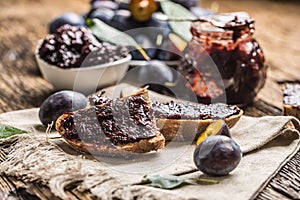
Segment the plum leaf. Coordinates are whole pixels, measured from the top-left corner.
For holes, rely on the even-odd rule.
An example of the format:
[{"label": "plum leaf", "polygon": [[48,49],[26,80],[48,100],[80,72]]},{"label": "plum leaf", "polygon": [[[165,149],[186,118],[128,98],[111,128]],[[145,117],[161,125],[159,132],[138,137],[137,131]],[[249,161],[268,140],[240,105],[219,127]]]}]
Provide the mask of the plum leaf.
[{"label": "plum leaf", "polygon": [[1,124],[0,125],[0,139],[4,138],[8,138],[9,137],[17,134],[21,134],[28,133],[27,131],[20,129],[17,128],[12,126]]},{"label": "plum leaf", "polygon": [[151,60],[145,51],[131,36],[124,32],[120,31],[117,29],[111,26],[96,18],[93,19],[87,19],[86,23],[89,27],[95,36],[100,40],[112,43],[118,45],[133,47],[134,47],[142,54],[146,61],[147,60]]},{"label": "plum leaf", "polygon": [[[160,4],[164,14],[168,16],[168,18],[182,18],[183,16],[187,19],[189,19],[193,20],[197,18],[194,14],[184,7],[179,4],[176,3],[171,1],[160,1]],[[168,22],[172,30],[183,39],[186,41],[190,41],[192,37],[192,35],[190,31],[191,23],[193,22],[186,20],[188,21],[170,21]]]},{"label": "plum leaf", "polygon": [[203,183],[207,183],[212,184],[219,183],[218,181],[209,179],[197,178],[189,178],[171,175],[145,175],[142,180],[142,184],[147,184],[150,186],[156,187],[164,189],[173,189],[186,185]]}]

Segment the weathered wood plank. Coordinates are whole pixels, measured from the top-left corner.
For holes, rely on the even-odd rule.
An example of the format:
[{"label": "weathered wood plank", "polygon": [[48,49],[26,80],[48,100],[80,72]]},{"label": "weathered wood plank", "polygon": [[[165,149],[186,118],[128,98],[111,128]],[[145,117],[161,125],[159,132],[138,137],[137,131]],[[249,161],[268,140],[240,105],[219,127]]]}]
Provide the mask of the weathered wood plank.
[{"label": "weathered wood plank", "polygon": [[[68,11],[83,13],[89,9],[89,0],[67,0],[63,2],[59,0],[48,1],[44,0],[35,1],[27,0],[8,0],[0,2],[0,74],[0,113],[39,106],[42,101],[55,90],[46,80],[42,79],[36,64],[33,54],[38,39],[43,38],[47,31],[47,23],[56,16]],[[300,17],[300,4],[296,1],[269,1],[201,0],[202,6],[209,7],[213,5],[221,12],[239,11],[244,10],[249,12],[256,20],[256,30],[255,35],[265,52],[268,67],[268,78],[265,86],[260,92],[256,101],[245,109],[245,114],[253,116],[274,115],[281,115],[282,101],[281,86],[278,82],[290,80],[300,80],[300,52],[299,37],[300,29],[298,21]],[[299,195],[300,151],[282,169],[259,195],[256,199],[285,199],[300,198]],[[38,183],[25,183],[17,178],[0,175],[0,199],[57,199],[48,188]],[[75,187],[70,187],[67,192],[71,199],[96,199],[87,192],[80,191]],[[5,159],[5,155],[0,151],[0,161]]]},{"label": "weathered wood plank", "polygon": [[300,152],[299,152],[292,158],[286,163],[275,177],[270,180],[270,182],[264,190],[258,195],[257,199],[300,199]]}]

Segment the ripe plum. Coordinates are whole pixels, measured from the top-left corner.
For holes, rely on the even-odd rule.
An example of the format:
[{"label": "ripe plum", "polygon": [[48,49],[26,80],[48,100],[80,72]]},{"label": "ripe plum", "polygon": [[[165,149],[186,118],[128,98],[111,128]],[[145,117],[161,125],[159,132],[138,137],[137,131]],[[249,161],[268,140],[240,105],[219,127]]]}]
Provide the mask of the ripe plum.
[{"label": "ripe plum", "polygon": [[77,26],[82,27],[80,26],[85,26],[85,20],[82,16],[75,13],[70,12],[66,12],[68,13],[65,13],[52,20],[49,25],[49,31],[50,33],[54,33],[56,29],[62,26],[63,25],[68,24],[73,26]]},{"label": "ripe plum", "polygon": [[117,3],[113,1],[98,1],[100,0],[91,2],[91,8],[93,9],[102,8],[106,8],[112,10],[117,10],[119,7],[118,3]]},{"label": "ripe plum", "polygon": [[175,78],[175,70],[174,70],[161,61],[155,60],[151,60],[153,61],[148,61],[147,64],[134,67],[132,69],[128,71],[126,75],[123,79],[122,81],[133,85],[139,85],[139,87],[148,86],[150,90],[166,94],[168,94],[171,92],[167,89],[169,88],[168,84],[174,82]]},{"label": "ripe plum", "polygon": [[216,136],[211,136],[206,139],[197,146],[194,153],[194,162],[198,169],[204,173],[211,176],[221,176],[229,174],[233,170],[237,167],[242,157],[242,153],[240,147],[230,138],[226,136],[222,135],[218,135]]},{"label": "ripe plum", "polygon": [[137,81],[145,85],[149,86],[149,89],[163,94],[169,95],[173,95],[169,88],[168,83],[170,83],[174,81],[174,71],[168,66],[162,62],[157,60],[152,60],[154,61],[149,61],[148,64],[139,68],[138,72]]},{"label": "ripe plum", "polygon": [[110,23],[111,26],[116,28],[121,31],[125,31],[129,30],[133,28],[131,16],[130,11],[123,9],[119,9],[121,10],[117,10]]},{"label": "ripe plum", "polygon": [[43,125],[47,126],[49,124],[53,121],[55,123],[57,118],[61,115],[67,112],[71,112],[86,107],[87,103],[87,99],[86,96],[80,93],[72,91],[67,90],[63,90],[55,93],[50,96],[44,101],[40,107],[39,112],[39,118]]},{"label": "ripe plum", "polygon": [[96,9],[92,9],[88,14],[87,17],[90,18],[97,18],[106,23],[109,24],[113,17],[114,17],[115,13],[116,12],[112,10],[107,8],[94,8]]},{"label": "ripe plum", "polygon": [[173,80],[173,73],[171,69],[167,65],[160,61],[155,60],[153,61],[148,62],[148,64],[144,66],[141,66],[138,72],[138,79],[140,82],[149,83],[154,83],[163,85],[167,82],[172,82]]}]

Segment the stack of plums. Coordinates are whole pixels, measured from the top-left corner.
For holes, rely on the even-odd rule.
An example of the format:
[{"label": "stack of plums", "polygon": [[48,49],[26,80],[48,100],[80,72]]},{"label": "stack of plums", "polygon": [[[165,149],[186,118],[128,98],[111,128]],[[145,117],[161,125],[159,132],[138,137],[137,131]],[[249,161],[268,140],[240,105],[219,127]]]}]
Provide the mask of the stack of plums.
[{"label": "stack of plums", "polygon": [[[49,32],[54,33],[57,28],[64,24],[69,24],[75,26],[85,26],[85,19],[90,18],[97,18],[111,26],[130,35],[144,48],[151,59],[164,60],[162,61],[179,60],[179,51],[169,39],[168,36],[171,31],[168,22],[159,20],[155,16],[163,12],[160,6],[159,0],[131,0],[126,3],[124,1],[102,0],[90,0],[90,10],[82,15],[70,12],[68,13],[64,13],[51,21],[49,25]],[[199,0],[173,0],[174,3],[177,3],[188,9],[197,16],[203,15],[206,11],[198,6]],[[131,53],[133,57],[133,60],[144,60],[143,56],[136,50],[132,50]]]}]

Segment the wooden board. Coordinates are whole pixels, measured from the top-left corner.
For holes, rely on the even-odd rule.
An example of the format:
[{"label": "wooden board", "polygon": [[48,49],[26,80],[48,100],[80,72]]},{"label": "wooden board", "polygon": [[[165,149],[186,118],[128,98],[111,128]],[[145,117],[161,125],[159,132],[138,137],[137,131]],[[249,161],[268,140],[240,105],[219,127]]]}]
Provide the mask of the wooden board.
[{"label": "wooden board", "polygon": [[[47,25],[51,19],[65,12],[72,12],[83,13],[89,10],[89,0],[67,0],[63,2],[59,0],[48,1],[44,0],[35,1],[31,0],[0,1],[0,72],[0,113],[27,108],[38,107],[45,98],[56,90],[42,78],[36,64],[33,54],[34,49],[38,40],[44,37],[47,32]],[[218,12],[246,11],[256,19],[256,29],[255,36],[261,45],[265,53],[268,66],[268,78],[265,86],[260,92],[256,101],[252,104],[245,108],[245,114],[253,116],[282,115],[282,98],[280,82],[288,80],[300,80],[300,47],[299,43],[300,27],[298,21],[300,17],[300,5],[298,1],[267,1],[201,0],[201,6],[208,8],[218,8]],[[257,199],[299,199],[300,171],[300,152],[289,161],[260,193]],[[14,177],[8,177],[4,174],[0,175],[0,200],[8,197],[12,199],[57,199],[46,187],[38,183],[25,183]],[[70,187],[68,191],[70,199],[94,199],[90,194]],[[0,160],[3,158],[0,150]]]}]

